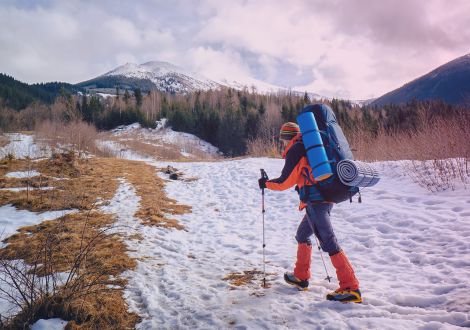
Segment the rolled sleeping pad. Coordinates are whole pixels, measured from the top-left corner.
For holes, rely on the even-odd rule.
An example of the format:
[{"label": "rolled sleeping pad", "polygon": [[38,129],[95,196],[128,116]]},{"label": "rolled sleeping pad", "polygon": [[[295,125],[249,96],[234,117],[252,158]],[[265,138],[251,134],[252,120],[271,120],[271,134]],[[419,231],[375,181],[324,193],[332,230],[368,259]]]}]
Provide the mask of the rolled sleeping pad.
[{"label": "rolled sleeping pad", "polygon": [[312,112],[304,112],[297,116],[297,122],[300,128],[302,138],[306,151],[309,164],[312,169],[314,179],[317,181],[321,181],[326,179],[333,175],[333,173],[322,140],[315,118]]},{"label": "rolled sleeping pad", "polygon": [[378,183],[380,179],[378,171],[370,165],[366,163],[346,159],[341,161],[337,165],[337,173],[340,180],[343,184],[348,186],[363,187],[369,187],[373,186]]}]

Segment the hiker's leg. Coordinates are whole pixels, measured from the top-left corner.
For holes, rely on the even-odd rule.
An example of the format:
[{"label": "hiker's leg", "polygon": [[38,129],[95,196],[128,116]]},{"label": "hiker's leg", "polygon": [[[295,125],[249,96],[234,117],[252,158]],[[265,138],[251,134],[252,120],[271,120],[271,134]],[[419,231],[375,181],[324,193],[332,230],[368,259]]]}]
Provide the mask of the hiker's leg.
[{"label": "hiker's leg", "polygon": [[313,205],[308,208],[308,213],[314,222],[315,234],[319,239],[322,249],[329,254],[333,265],[335,268],[340,287],[340,290],[350,289],[351,290],[357,290],[359,287],[359,283],[356,277],[352,266],[344,252],[341,249],[338,243],[331,224],[330,217],[330,212],[332,208],[332,204],[316,204],[318,205]]},{"label": "hiker's leg", "polygon": [[297,250],[297,258],[294,270],[294,274],[298,279],[303,280],[308,280],[311,275],[310,271],[311,259],[312,248],[311,244],[310,237],[313,233],[311,226],[309,225],[307,215],[305,215],[303,219],[299,225],[297,230],[296,239],[298,243]]},{"label": "hiker's leg", "polygon": [[309,215],[310,221],[315,230],[315,234],[319,241],[321,247],[323,251],[327,252],[330,256],[338,253],[341,249],[338,243],[331,224],[330,217],[330,212],[332,208],[333,204],[327,203],[323,203],[319,204],[309,204],[307,207],[307,214]]}]

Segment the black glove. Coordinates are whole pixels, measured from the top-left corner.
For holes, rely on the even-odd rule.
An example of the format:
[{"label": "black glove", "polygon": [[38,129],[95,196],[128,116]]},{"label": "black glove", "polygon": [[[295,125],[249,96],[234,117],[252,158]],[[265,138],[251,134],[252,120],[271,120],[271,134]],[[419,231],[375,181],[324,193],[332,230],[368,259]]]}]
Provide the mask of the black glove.
[{"label": "black glove", "polygon": [[263,177],[258,180],[258,181],[260,189],[262,189],[266,188],[266,183],[268,180],[268,178]]}]

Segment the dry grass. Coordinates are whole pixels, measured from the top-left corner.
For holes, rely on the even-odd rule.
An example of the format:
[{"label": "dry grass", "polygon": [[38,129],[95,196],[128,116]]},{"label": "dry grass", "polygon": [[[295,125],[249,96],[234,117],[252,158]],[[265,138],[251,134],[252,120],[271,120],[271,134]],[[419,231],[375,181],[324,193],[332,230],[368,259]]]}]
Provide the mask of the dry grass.
[{"label": "dry grass", "polygon": [[104,168],[108,168],[118,172],[120,176],[125,178],[135,187],[137,195],[141,198],[140,207],[136,215],[145,225],[149,225],[169,228],[184,229],[184,227],[175,220],[167,218],[166,214],[176,215],[186,213],[190,211],[190,207],[178,204],[175,200],[168,198],[163,191],[164,185],[164,181],[156,176],[156,168],[138,161],[119,160],[105,159],[99,159],[94,166],[100,166]]},{"label": "dry grass", "polygon": [[[222,157],[218,155],[207,154],[198,147],[198,143],[195,141],[188,141],[184,139],[180,139],[174,143],[169,143],[156,139],[156,140],[148,138],[137,132],[126,132],[116,136],[109,133],[101,133],[100,138],[104,140],[109,140],[120,144],[126,148],[136,152],[136,153],[157,159],[171,161],[203,161],[219,159]],[[181,150],[192,155],[191,157],[182,154]],[[119,157],[118,153],[115,157]]]},{"label": "dry grass", "polygon": [[[259,284],[262,285],[263,279],[263,272],[256,270],[246,270],[248,271],[230,273],[221,279],[227,281],[232,285],[232,288],[236,287],[245,286],[251,286]],[[266,288],[270,287],[269,279],[266,279]],[[266,273],[266,276],[270,276],[275,275],[272,273]]]},{"label": "dry grass", "polygon": [[[0,251],[0,260],[10,260],[23,259],[29,264],[33,264],[46,241],[53,239],[58,248],[54,250],[54,263],[49,267],[38,266],[35,271],[39,275],[70,270],[83,244],[91,241],[95,237],[100,237],[89,254],[83,267],[90,276],[83,275],[80,283],[86,287],[93,284],[93,291],[86,295],[68,299],[69,292],[67,288],[62,288],[55,296],[35,302],[35,317],[60,317],[70,321],[67,326],[71,329],[120,329],[133,328],[139,320],[138,315],[128,312],[128,307],[122,296],[122,290],[127,282],[119,278],[122,272],[135,266],[135,260],[128,256],[126,246],[119,235],[106,233],[107,229],[113,226],[114,218],[97,211],[96,200],[108,201],[112,198],[119,184],[118,178],[124,178],[133,185],[141,199],[140,207],[136,215],[144,224],[179,229],[185,228],[175,220],[168,218],[168,214],[179,214],[190,211],[189,207],[179,205],[173,200],[166,197],[163,191],[164,181],[156,175],[157,169],[141,162],[104,158],[77,158],[74,153],[54,154],[50,159],[38,161],[24,160],[3,160],[0,165],[0,186],[5,187],[38,187],[51,186],[54,190],[2,191],[0,198],[0,205],[13,204],[19,208],[33,211],[58,210],[76,208],[79,212],[33,226],[21,228],[18,233],[5,240],[9,244]],[[37,177],[26,179],[5,178],[6,172],[36,170],[42,174]],[[14,328],[25,323],[27,312],[18,314],[9,324]]]},{"label": "dry grass", "polygon": [[[185,228],[175,220],[168,218],[167,214],[181,214],[191,211],[189,207],[180,205],[174,200],[167,197],[163,192],[164,181],[156,176],[156,168],[141,162],[107,158],[97,158],[77,159],[67,154],[56,154],[51,159],[34,162],[24,160],[4,161],[5,167],[0,168],[0,186],[5,187],[55,187],[51,190],[5,191],[0,195],[0,205],[12,204],[18,208],[36,211],[71,209],[88,210],[93,209],[97,198],[104,200],[111,199],[118,186],[117,178],[123,177],[133,184],[137,193],[141,198],[141,206],[136,216],[141,219],[144,224],[180,229]],[[43,175],[29,179],[16,179],[3,177],[8,172],[25,170],[36,169]]]},{"label": "dry grass", "polygon": [[[34,266],[34,272],[39,276],[46,276],[59,272],[70,272],[73,268],[83,250],[82,246],[94,241],[93,248],[89,250],[87,256],[83,260],[75,279],[56,290],[55,294],[34,302],[35,318],[58,317],[68,320],[74,320],[68,325],[73,329],[88,329],[107,328],[115,326],[122,328],[131,328],[140,320],[136,314],[127,312],[127,305],[122,295],[126,281],[119,278],[120,273],[128,269],[134,269],[136,262],[128,256],[126,246],[117,235],[106,235],[103,229],[111,225],[114,221],[112,216],[102,214],[98,212],[82,212],[50,221],[46,221],[38,225],[20,228],[19,232],[6,240],[7,247],[0,251],[0,259],[5,260],[23,259],[27,263]],[[54,240],[51,262],[43,262],[41,255],[38,263],[38,252],[43,251],[46,244],[51,244],[50,239]],[[20,324],[24,324],[28,315],[26,311],[17,315],[10,323],[14,327]]]},{"label": "dry grass", "polygon": [[377,135],[368,134],[365,130],[355,132],[349,137],[356,159],[369,161],[386,160],[410,160],[402,162],[406,172],[416,183],[432,192],[455,189],[457,182],[467,186],[470,181],[470,170],[469,166],[470,152],[470,116],[467,112],[445,118],[441,117],[427,118],[425,111],[420,111],[419,116],[419,128],[414,131],[400,132],[390,132],[380,129]]},{"label": "dry grass", "polygon": [[363,129],[353,132],[348,136],[351,146],[354,150],[354,154],[357,159],[372,161],[381,160],[401,160],[405,159],[416,160],[426,160],[450,158],[463,157],[470,157],[470,118],[470,114],[453,115],[448,118],[438,117],[429,119],[424,112],[419,112],[419,124],[417,129],[413,131],[406,131],[388,132],[381,128],[377,135],[371,134]]},{"label": "dry grass", "polygon": [[177,160],[186,159],[175,146],[167,144],[161,145],[157,145],[142,141],[143,140],[119,140],[119,138],[117,142],[134,151],[141,154],[158,159],[165,160]]},{"label": "dry grass", "polygon": [[251,156],[258,157],[281,157],[280,146],[274,139],[258,138],[253,140],[248,141],[247,147],[248,147],[247,153]]}]

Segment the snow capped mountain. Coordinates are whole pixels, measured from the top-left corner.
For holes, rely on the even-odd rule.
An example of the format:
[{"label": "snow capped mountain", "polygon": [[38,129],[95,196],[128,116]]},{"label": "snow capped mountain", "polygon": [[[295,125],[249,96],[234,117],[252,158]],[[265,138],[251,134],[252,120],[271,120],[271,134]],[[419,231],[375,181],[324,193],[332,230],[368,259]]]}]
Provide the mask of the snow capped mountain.
[{"label": "snow capped mountain", "polygon": [[[246,88],[251,91],[253,89],[260,93],[266,93],[289,92],[299,95],[303,95],[305,91],[291,89],[274,85],[254,78],[248,77],[242,81],[238,81],[226,79],[216,80],[208,78],[198,73],[190,71],[167,62],[157,61],[152,61],[141,64],[127,63],[93,79],[77,84],[79,86],[86,89],[91,89],[97,92],[112,93],[117,85],[122,89],[130,89],[139,88],[144,91],[155,89],[162,91],[174,93],[183,93],[201,90],[217,89],[223,87],[228,87],[240,90]],[[311,99],[328,99],[328,98],[312,92],[307,92]]]},{"label": "snow capped mountain", "polygon": [[160,90],[172,92],[188,92],[196,90],[202,90],[215,89],[220,87],[220,84],[214,81],[192,72],[187,71],[170,63],[157,61],[152,61],[141,64],[127,63],[99,77],[116,76],[123,76],[128,78],[141,79],[145,79],[149,80]]}]

